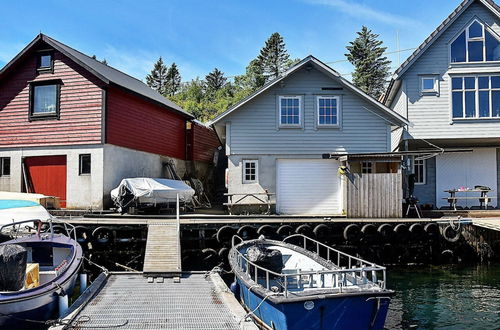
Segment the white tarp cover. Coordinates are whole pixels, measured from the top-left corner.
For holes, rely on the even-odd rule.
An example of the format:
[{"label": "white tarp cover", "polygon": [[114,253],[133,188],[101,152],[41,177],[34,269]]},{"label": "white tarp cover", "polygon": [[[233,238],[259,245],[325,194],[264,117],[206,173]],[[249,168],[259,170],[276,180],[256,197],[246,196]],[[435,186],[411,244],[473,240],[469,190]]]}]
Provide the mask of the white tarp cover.
[{"label": "white tarp cover", "polygon": [[182,181],[178,180],[155,178],[128,178],[122,180],[119,186],[111,191],[111,198],[117,205],[121,205],[120,201],[123,196],[130,191],[136,200],[140,203],[158,203],[175,202],[178,193],[181,202],[190,202],[196,192],[189,186]]}]

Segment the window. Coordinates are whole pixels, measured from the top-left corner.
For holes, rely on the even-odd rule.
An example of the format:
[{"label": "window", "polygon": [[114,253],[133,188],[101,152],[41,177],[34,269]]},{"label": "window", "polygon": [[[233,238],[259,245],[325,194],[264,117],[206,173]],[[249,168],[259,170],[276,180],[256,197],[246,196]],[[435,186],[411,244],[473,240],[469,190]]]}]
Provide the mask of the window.
[{"label": "window", "polygon": [[11,166],[10,157],[1,157],[0,160],[0,176],[10,176],[11,168]]},{"label": "window", "polygon": [[280,126],[291,127],[299,127],[301,124],[301,96],[279,96],[279,120]]},{"label": "window", "polygon": [[452,63],[471,62],[479,62],[500,61],[500,42],[494,34],[490,32],[483,24],[476,20],[475,20],[451,43],[450,50],[450,58]]},{"label": "window", "polygon": [[426,177],[425,166],[425,160],[423,159],[414,158],[413,168],[413,172],[415,176],[415,184],[425,184],[426,180],[425,175]]},{"label": "window", "polygon": [[79,175],[91,174],[91,155],[89,154],[80,154],[79,157]]},{"label": "window", "polygon": [[373,173],[373,163],[371,162],[362,162],[361,165],[361,172],[364,173]]},{"label": "window", "polygon": [[39,118],[51,118],[59,116],[59,103],[60,85],[60,81],[55,81],[47,81],[35,82],[30,85],[30,119],[33,120]]},{"label": "window", "polygon": [[482,118],[500,118],[500,76],[467,76],[463,77],[451,77],[452,93],[452,115],[454,119],[467,118],[471,119]]},{"label": "window", "polygon": [[254,183],[258,181],[258,164],[257,160],[244,160],[243,163],[243,183]]},{"label": "window", "polygon": [[339,126],[339,109],[340,105],[339,102],[339,97],[333,96],[317,96],[317,114],[318,120],[317,122],[318,126]]},{"label": "window", "polygon": [[438,81],[437,81],[436,77],[421,77],[421,92],[424,93],[435,93],[438,91],[437,86]]}]

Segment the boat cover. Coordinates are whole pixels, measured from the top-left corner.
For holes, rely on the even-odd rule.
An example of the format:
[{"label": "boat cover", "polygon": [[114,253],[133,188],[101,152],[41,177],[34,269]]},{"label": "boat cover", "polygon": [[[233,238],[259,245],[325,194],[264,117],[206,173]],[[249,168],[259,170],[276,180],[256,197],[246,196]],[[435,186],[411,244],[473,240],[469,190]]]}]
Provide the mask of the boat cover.
[{"label": "boat cover", "polygon": [[17,291],[22,289],[24,285],[27,260],[27,250],[22,246],[15,244],[7,244],[3,245],[0,245],[0,291]]},{"label": "boat cover", "polygon": [[176,202],[177,193],[181,202],[191,202],[195,192],[194,190],[182,181],[176,180],[157,178],[128,178],[122,180],[119,186],[111,191],[111,197],[115,204],[120,207],[125,207],[129,198],[136,200],[140,203],[150,203],[159,204],[163,203]]}]

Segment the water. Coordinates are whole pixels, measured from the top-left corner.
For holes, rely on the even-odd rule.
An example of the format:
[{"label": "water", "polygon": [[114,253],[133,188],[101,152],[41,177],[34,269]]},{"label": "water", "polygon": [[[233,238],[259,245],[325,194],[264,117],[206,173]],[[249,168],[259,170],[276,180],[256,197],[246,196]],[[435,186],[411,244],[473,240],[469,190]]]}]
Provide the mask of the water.
[{"label": "water", "polygon": [[486,265],[460,266],[410,266],[388,269],[388,286],[397,292],[392,300],[386,323],[386,329],[500,329],[500,264]]}]

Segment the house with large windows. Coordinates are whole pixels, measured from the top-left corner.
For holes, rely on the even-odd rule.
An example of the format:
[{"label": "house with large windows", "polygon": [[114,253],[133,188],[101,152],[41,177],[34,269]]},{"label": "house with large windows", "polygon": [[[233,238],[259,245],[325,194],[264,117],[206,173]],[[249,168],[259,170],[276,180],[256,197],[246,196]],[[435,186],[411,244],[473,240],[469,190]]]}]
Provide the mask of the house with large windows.
[{"label": "house with large windows", "polygon": [[[351,159],[348,165],[352,173],[368,174],[398,172],[397,166],[383,158],[390,155],[378,155],[377,161],[364,159],[360,154],[387,153],[391,148],[391,126],[403,126],[409,124],[404,118],[358,89],[334,70],[313,56],[308,56],[278,78],[268,83],[256,92],[227,110],[211,122],[224,145],[228,159],[227,178],[228,195],[238,195],[234,200],[257,197],[255,204],[265,203],[265,195],[270,196],[278,214],[342,215],[346,213],[345,196],[339,169],[344,159],[356,154],[361,158]],[[395,201],[395,208],[401,209],[401,199]],[[341,156],[324,158],[324,154],[336,154]]]},{"label": "house with large windows", "polygon": [[[492,0],[465,0],[450,14],[396,71],[382,102],[410,121],[411,125],[405,128],[393,128],[393,150],[428,150],[435,153],[435,157],[415,157],[412,166],[415,177],[415,195],[424,203],[440,207],[448,206],[449,190],[482,186],[492,188],[497,196],[500,185],[500,47],[500,9]],[[479,205],[476,192],[463,194],[457,205],[464,207],[475,207]],[[496,197],[491,202],[491,206],[498,206]],[[442,153],[443,148],[449,152]]]},{"label": "house with large windows", "polygon": [[206,171],[213,161],[213,153],[219,142],[213,130],[194,120],[193,116],[146,85],[141,81],[105,64],[41,33],[0,71],[0,191],[41,193],[46,195],[59,197],[63,208],[99,209],[110,205],[110,191],[118,185],[122,179],[129,177],[164,177],[169,172],[166,167],[175,166],[180,176],[206,177]]}]

